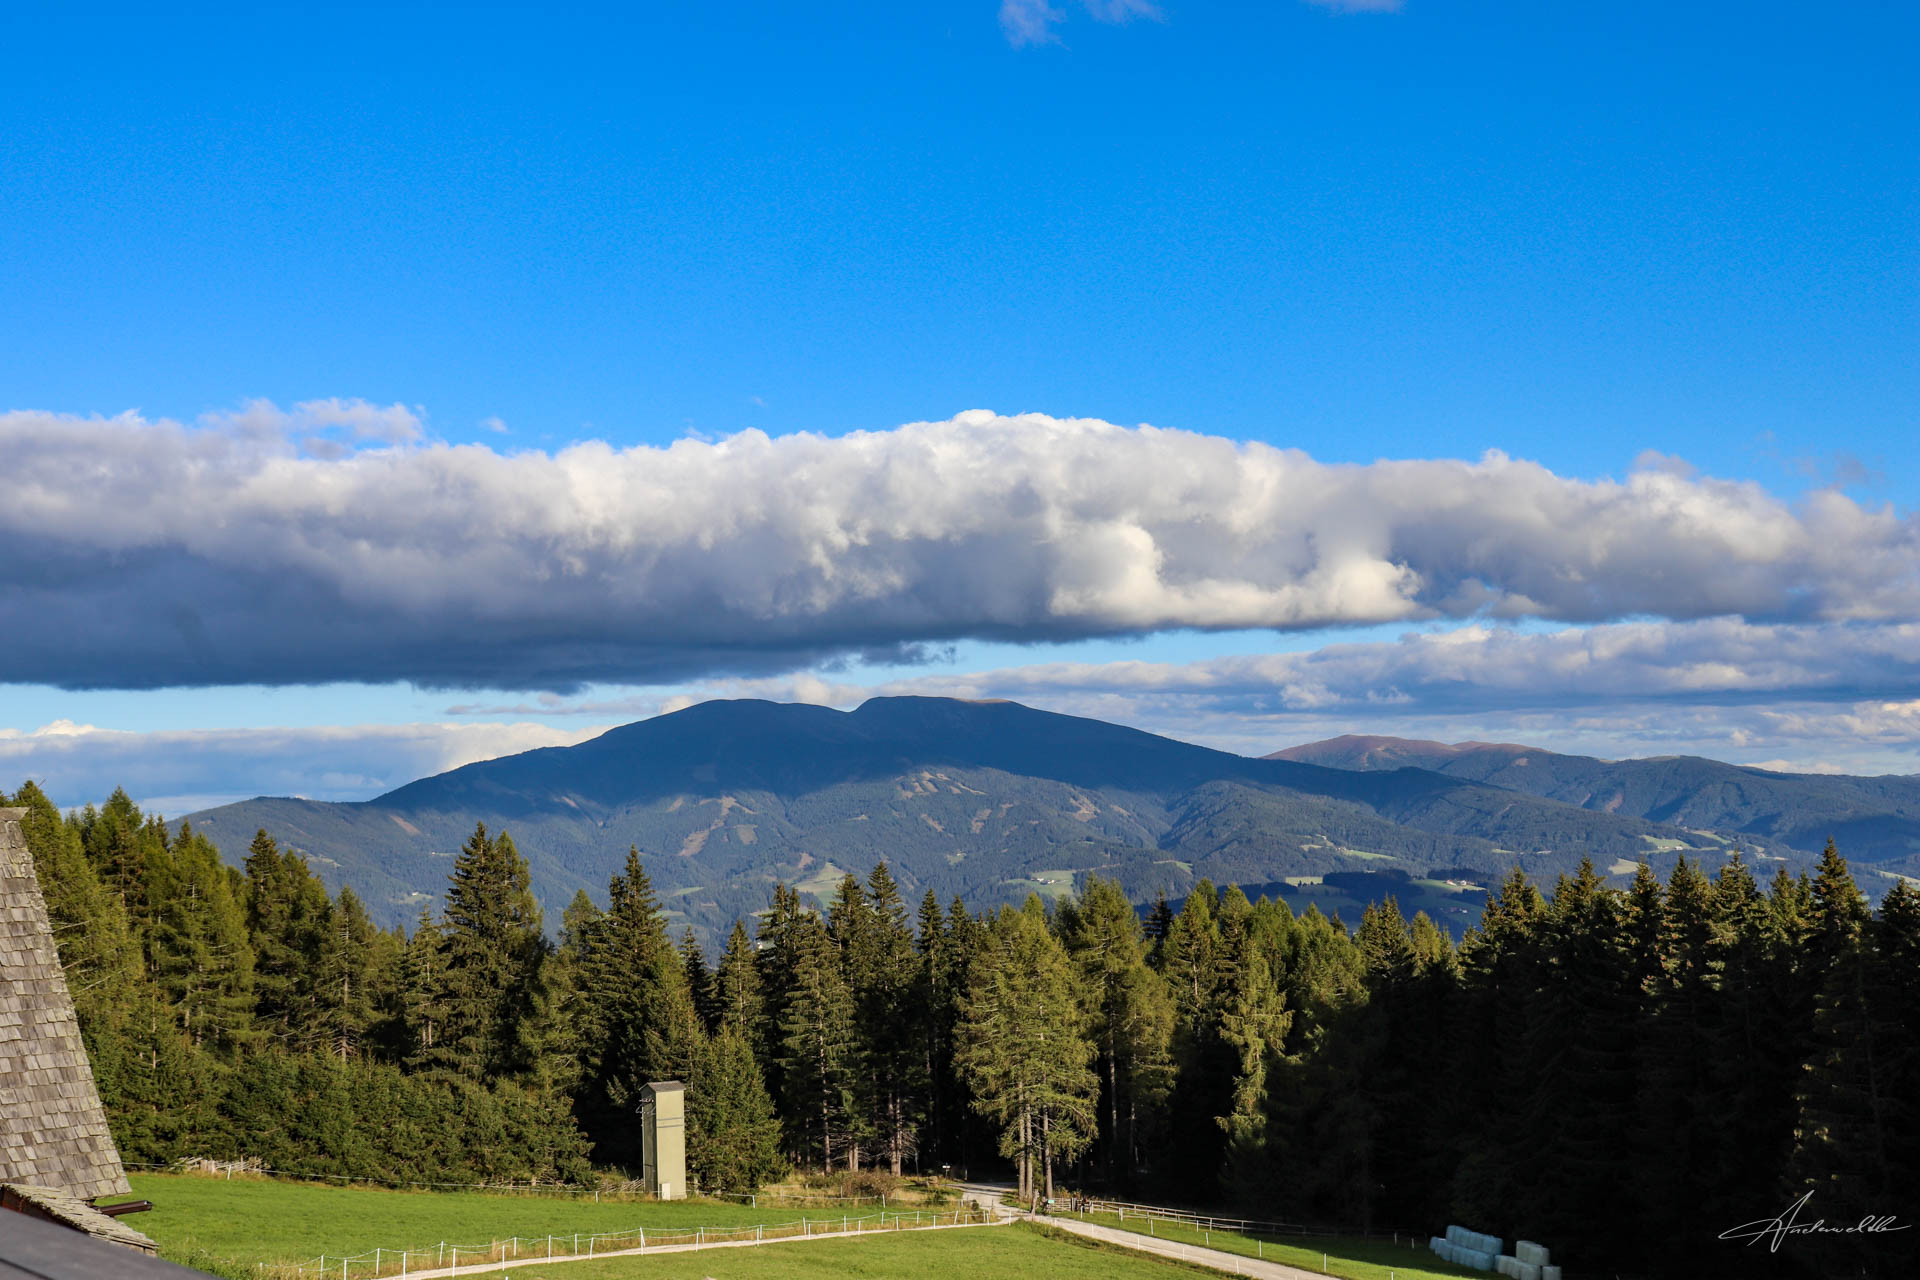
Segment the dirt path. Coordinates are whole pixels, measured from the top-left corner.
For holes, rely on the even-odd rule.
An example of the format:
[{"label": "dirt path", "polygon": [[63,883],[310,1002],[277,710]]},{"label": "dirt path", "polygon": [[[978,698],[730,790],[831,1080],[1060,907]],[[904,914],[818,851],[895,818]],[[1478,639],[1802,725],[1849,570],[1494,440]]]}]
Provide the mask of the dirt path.
[{"label": "dirt path", "polygon": [[962,1185],[964,1199],[997,1215],[998,1221],[1024,1220],[1139,1252],[1205,1265],[1228,1273],[1266,1280],[1323,1280],[1320,1274],[1283,1264],[1201,1246],[1147,1236],[1135,1232],[1083,1222],[1071,1218],[1033,1215],[1001,1204],[1001,1198],[1013,1190],[1011,1186],[986,1183],[968,1183]]}]

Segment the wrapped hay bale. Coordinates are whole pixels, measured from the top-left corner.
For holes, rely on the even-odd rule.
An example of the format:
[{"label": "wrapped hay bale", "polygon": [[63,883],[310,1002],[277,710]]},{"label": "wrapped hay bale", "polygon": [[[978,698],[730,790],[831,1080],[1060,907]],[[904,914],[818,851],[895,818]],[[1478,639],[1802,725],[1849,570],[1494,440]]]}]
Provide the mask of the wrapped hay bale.
[{"label": "wrapped hay bale", "polygon": [[1454,1224],[1447,1227],[1445,1235],[1446,1241],[1452,1245],[1464,1245],[1467,1232],[1464,1227]]},{"label": "wrapped hay bale", "polygon": [[1447,1242],[1441,1237],[1435,1237],[1429,1238],[1429,1247],[1431,1251],[1437,1254],[1441,1252],[1443,1247]]},{"label": "wrapped hay bale", "polygon": [[1541,1280],[1542,1267],[1538,1264],[1517,1261],[1514,1280]]},{"label": "wrapped hay bale", "polygon": [[1550,1262],[1549,1252],[1544,1246],[1532,1241],[1521,1240],[1516,1243],[1514,1254],[1522,1262],[1543,1266]]},{"label": "wrapped hay bale", "polygon": [[1462,1255],[1461,1264],[1472,1267],[1478,1270],[1489,1271],[1493,1269],[1495,1254],[1487,1251],[1467,1250]]},{"label": "wrapped hay bale", "polygon": [[1495,1271],[1502,1276],[1513,1277],[1512,1267],[1516,1260],[1510,1256],[1502,1254],[1495,1258]]},{"label": "wrapped hay bale", "polygon": [[1557,1265],[1541,1265],[1541,1280],[1562,1280],[1562,1268]]}]

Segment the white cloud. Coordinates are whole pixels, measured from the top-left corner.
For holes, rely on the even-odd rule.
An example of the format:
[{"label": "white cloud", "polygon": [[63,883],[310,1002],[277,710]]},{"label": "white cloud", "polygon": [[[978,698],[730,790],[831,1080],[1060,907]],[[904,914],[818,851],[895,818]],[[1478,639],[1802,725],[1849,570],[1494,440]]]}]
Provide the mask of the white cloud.
[{"label": "white cloud", "polygon": [[[1035,642],[1191,627],[1300,629],[1400,621],[1534,617],[1589,623],[1631,617],[1906,623],[1920,616],[1920,524],[1825,489],[1792,506],[1757,486],[1649,468],[1617,480],[1576,481],[1508,456],[1328,466],[1297,451],[1174,430],[981,411],[881,432],[738,436],[623,449],[588,440],[551,454],[439,443],[389,444],[420,428],[414,411],[327,400],[283,412],[263,403],[192,428],[129,414],[107,419],[24,412],[1,415],[0,680],[100,687],[405,679],[448,686],[565,689],[593,681],[660,684],[721,674],[776,674],[845,654],[894,655],[963,637]],[[355,433],[332,457],[298,443],[325,427]],[[1550,656],[1576,676],[1591,659],[1570,643]],[[1308,697],[1325,661],[1297,673],[1298,696]]]},{"label": "white cloud", "polygon": [[1373,12],[1399,12],[1404,6],[1404,0],[1305,0],[1309,4],[1337,12],[1348,13]]},{"label": "white cloud", "polygon": [[[1043,0],[1002,0],[999,11],[999,21],[1003,32],[1011,45],[1021,47],[1057,42],[1056,27],[1065,20],[1066,14]],[[1149,0],[1081,0],[1081,8],[1096,21],[1114,24],[1124,24],[1136,18],[1159,20],[1162,16],[1158,6]]]},{"label": "white cloud", "polygon": [[0,730],[0,788],[10,789],[29,778],[39,783],[57,803],[68,807],[104,800],[115,786],[124,786],[141,806],[171,816],[256,795],[299,795],[322,800],[364,800],[418,778],[477,761],[541,747],[570,745],[604,732],[605,724],[561,729],[548,724],[502,723],[376,725],[127,732],[57,721],[34,731]]}]

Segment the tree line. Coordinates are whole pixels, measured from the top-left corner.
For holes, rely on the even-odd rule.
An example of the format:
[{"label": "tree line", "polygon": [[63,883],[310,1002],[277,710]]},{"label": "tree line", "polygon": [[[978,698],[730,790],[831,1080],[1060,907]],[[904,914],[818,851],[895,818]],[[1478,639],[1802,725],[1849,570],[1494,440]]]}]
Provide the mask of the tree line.
[{"label": "tree line", "polygon": [[[105,806],[62,816],[31,783],[17,795],[114,1133],[129,1161],[244,1155],[305,1172],[408,1179],[578,1179],[639,1165],[638,1089],[651,1079],[687,1082],[689,1163],[703,1188],[749,1189],[796,1166],[902,1171],[1011,1163],[1023,1195],[1050,1195],[1057,1185],[1242,1207],[1259,1217],[1428,1235],[1449,1221],[1549,1243],[1571,1265],[1653,1275],[1710,1273],[1730,1264],[1722,1230],[1773,1215],[1810,1190],[1808,1220],[1912,1213],[1920,1186],[1920,891],[1899,880],[1874,914],[1831,845],[1812,876],[1777,872],[1764,888],[1737,852],[1713,874],[1683,858],[1663,885],[1644,864],[1626,890],[1609,888],[1588,864],[1544,893],[1516,869],[1458,945],[1422,913],[1407,921],[1391,898],[1368,908],[1358,924],[1202,882],[1176,910],[1163,899],[1143,916],[1115,882],[1089,876],[1076,895],[981,915],[927,892],[911,910],[887,863],[841,882],[823,911],[787,885],[710,960],[689,930],[676,941],[635,851],[598,901],[580,892],[550,936],[511,837],[478,828],[454,861],[444,902],[408,932],[375,929],[350,888],[330,897],[302,860],[260,832],[240,868],[228,868],[198,832],[169,830],[118,792]],[[1741,1269],[1894,1275],[1918,1260],[1914,1232],[1823,1236],[1777,1256],[1741,1250]]]}]

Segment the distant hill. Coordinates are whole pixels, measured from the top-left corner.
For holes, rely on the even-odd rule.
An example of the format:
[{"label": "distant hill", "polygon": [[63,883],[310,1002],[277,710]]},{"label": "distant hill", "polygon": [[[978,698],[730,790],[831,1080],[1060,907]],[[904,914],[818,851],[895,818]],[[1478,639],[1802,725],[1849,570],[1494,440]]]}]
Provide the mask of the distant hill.
[{"label": "distant hill", "polygon": [[1779,845],[1808,854],[1817,853],[1831,836],[1852,863],[1869,864],[1882,875],[1920,875],[1920,777],[1780,773],[1697,757],[1679,756],[1613,761],[1550,752],[1527,746],[1473,742],[1453,744],[1394,738],[1350,735],[1281,750],[1266,758],[1361,771],[1395,770],[1412,767],[1598,811],[1693,829],[1736,833],[1752,845]]},{"label": "distant hill", "polygon": [[[717,701],[614,729],[584,744],[501,757],[420,780],[363,804],[260,798],[188,815],[234,861],[258,827],[303,853],[329,884],[351,883],[385,922],[409,921],[440,898],[454,855],[477,821],[509,831],[530,862],[534,887],[552,918],[582,886],[599,896],[630,845],[640,848],[666,907],[705,932],[762,907],[776,879],[825,896],[843,870],[862,874],[884,856],[913,894],[961,895],[976,906],[1068,891],[1086,871],[1117,876],[1136,898],[1182,894],[1197,877],[1243,883],[1314,882],[1330,873],[1399,871],[1418,892],[1479,898],[1477,885],[1516,863],[1549,877],[1591,854],[1603,869],[1683,848],[1716,857],[1727,837],[1517,792],[1427,769],[1371,772],[1233,755],[1110,724],[1001,702],[879,697],[852,712],[758,701]],[[1435,868],[1455,868],[1452,885],[1427,876]]]}]

